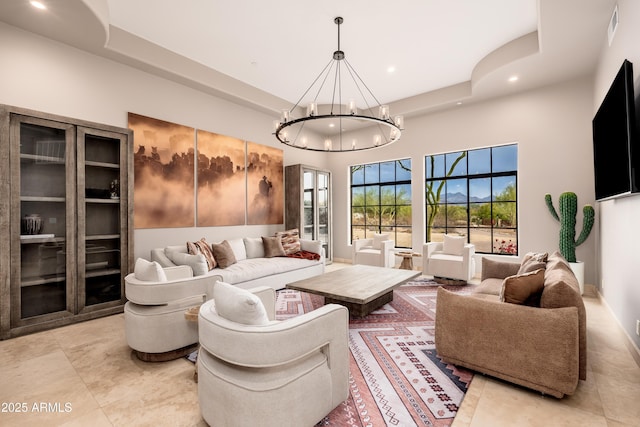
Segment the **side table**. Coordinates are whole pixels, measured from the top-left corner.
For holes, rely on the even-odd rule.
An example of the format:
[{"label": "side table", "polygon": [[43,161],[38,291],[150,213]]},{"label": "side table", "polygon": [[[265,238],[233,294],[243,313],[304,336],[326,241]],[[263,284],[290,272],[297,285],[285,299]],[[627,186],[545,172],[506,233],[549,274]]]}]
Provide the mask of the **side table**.
[{"label": "side table", "polygon": [[[198,318],[200,307],[200,305],[199,305],[188,308],[185,312],[184,315],[186,320],[190,322],[198,322]],[[194,382],[198,382],[197,360],[196,359],[194,377]],[[193,350],[196,351],[198,350]]]},{"label": "side table", "polygon": [[423,255],[416,252],[403,250],[401,251],[396,251],[395,254],[403,258],[401,263],[399,267],[400,269],[413,270],[413,257],[420,257]]}]

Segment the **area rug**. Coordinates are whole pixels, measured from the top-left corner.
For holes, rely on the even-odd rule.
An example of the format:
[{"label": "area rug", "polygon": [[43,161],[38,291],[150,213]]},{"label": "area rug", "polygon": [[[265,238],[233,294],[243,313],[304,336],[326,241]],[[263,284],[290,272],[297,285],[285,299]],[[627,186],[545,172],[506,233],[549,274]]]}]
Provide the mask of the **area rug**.
[{"label": "area rug", "polygon": [[[431,280],[420,278],[406,284],[395,290],[393,301],[361,319],[351,319],[349,327],[350,367],[350,397],[320,422],[317,426],[403,426],[429,426],[442,427],[451,425],[473,376],[470,371],[443,363],[436,354],[434,336],[435,326],[436,295],[439,284]],[[286,289],[277,292],[276,319],[282,320],[293,317],[320,307],[323,303],[323,297]],[[443,286],[449,290],[459,293],[470,293],[471,286]]]}]

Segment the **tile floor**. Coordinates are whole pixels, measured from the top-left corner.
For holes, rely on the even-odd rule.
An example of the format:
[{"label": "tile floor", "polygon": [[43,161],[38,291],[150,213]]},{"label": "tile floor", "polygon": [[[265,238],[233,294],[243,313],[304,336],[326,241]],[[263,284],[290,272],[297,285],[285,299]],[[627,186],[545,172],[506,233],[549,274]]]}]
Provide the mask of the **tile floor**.
[{"label": "tile floor", "polygon": [[[194,365],[184,359],[158,364],[141,362],[133,356],[125,341],[123,314],[104,318],[0,342],[0,426],[205,426],[199,412],[196,384],[193,380]],[[576,394],[561,400],[549,397],[488,377],[476,374],[454,423],[453,427],[548,426],[598,426],[607,427],[640,426],[640,368],[632,357],[614,320],[603,303],[595,296],[585,296],[588,320],[588,380],[580,382]]]}]

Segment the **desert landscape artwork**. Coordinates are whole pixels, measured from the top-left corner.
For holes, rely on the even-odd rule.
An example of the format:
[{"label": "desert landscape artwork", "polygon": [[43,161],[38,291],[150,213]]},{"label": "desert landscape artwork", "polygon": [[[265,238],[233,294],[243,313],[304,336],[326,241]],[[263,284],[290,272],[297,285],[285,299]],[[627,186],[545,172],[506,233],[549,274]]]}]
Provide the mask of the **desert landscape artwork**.
[{"label": "desert landscape artwork", "polygon": [[247,223],[251,225],[274,224],[280,224],[284,222],[283,208],[284,204],[283,173],[283,151],[279,149],[250,142],[247,143]]},{"label": "desert landscape artwork", "polygon": [[201,130],[197,130],[197,139],[198,166],[197,173],[197,226],[218,226],[245,225],[246,207],[245,142],[239,139]]},{"label": "desert landscape artwork", "polygon": [[129,128],[134,131],[134,228],[169,228],[194,226],[195,218],[194,176],[195,130],[196,129],[132,113],[128,113]]}]

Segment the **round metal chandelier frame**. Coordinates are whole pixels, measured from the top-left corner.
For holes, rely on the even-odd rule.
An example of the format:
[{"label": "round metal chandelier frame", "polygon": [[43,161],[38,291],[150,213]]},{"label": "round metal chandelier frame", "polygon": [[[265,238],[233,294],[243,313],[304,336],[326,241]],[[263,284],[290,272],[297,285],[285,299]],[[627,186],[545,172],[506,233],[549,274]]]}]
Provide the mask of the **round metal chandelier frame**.
[{"label": "round metal chandelier frame", "polygon": [[[333,53],[333,57],[300,98],[297,103],[287,110],[283,110],[281,119],[274,123],[274,134],[280,142],[289,146],[312,151],[339,152],[364,150],[386,146],[399,140],[403,129],[404,120],[402,116],[390,117],[388,106],[380,103],[346,59],[344,53],[340,48],[340,26],[343,22],[343,17],[337,17],[333,20],[338,26],[338,49]],[[346,69],[362,99],[366,108],[359,112],[354,100],[350,100],[348,105],[343,105],[341,74],[342,76],[342,63]],[[323,105],[318,105],[317,100],[332,70],[334,70],[333,89],[331,104]],[[308,104],[306,116],[297,118],[293,117],[301,101],[311,90],[318,81],[322,82],[317,90],[314,100]],[[322,135],[322,131],[315,130],[314,142],[305,136],[306,129],[322,122],[326,122],[338,127],[337,131],[331,134]],[[356,131],[364,127],[373,127],[373,134],[369,140],[364,143],[353,138],[346,138],[343,134],[343,130]],[[366,92],[375,103],[373,106],[367,101]],[[378,115],[373,114],[377,107]],[[321,130],[329,125],[320,127]],[[370,113],[365,115],[363,111]],[[318,111],[324,109],[329,111]]]}]

